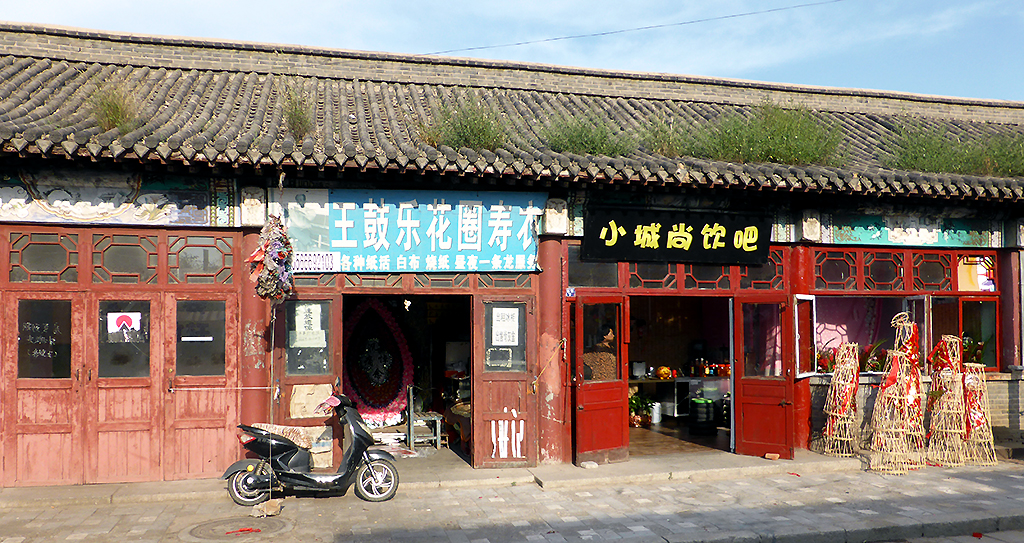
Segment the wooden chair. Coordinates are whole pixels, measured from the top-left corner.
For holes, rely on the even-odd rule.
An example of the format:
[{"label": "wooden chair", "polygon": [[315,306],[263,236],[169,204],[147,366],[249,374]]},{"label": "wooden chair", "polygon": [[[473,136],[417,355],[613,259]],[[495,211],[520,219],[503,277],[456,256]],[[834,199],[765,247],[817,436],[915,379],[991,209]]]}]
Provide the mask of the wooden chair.
[{"label": "wooden chair", "polygon": [[[420,441],[433,442],[436,449],[440,449],[442,445],[442,439],[444,435],[443,428],[443,415],[434,411],[418,412],[414,411],[414,388],[411,384],[407,390],[408,395],[407,418],[407,443],[410,449],[415,450],[415,442]],[[414,425],[418,421],[424,421],[430,433],[426,434],[416,435]]]}]

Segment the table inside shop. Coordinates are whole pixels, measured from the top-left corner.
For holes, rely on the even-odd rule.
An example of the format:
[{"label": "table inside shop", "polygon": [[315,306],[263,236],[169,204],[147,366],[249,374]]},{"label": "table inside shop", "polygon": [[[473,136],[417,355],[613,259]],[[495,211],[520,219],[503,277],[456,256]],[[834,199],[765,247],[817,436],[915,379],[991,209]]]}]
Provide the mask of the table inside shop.
[{"label": "table inside shop", "polygon": [[660,405],[660,411],[662,416],[680,417],[688,414],[689,406],[687,399],[694,393],[700,391],[702,397],[713,400],[722,399],[731,390],[731,378],[726,376],[706,376],[704,377],[681,377],[666,379],[629,379],[629,386],[638,386],[638,391],[651,398]]}]

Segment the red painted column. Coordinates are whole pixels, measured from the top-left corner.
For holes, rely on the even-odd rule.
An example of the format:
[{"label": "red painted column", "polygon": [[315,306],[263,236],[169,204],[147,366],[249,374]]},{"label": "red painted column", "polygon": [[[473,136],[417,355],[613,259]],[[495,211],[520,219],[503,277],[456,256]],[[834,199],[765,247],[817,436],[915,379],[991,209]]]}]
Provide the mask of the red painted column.
[{"label": "red painted column", "polygon": [[[239,385],[241,389],[239,410],[240,422],[247,424],[270,421],[269,411],[271,396],[268,365],[270,361],[268,356],[269,320],[269,304],[256,295],[256,283],[249,278],[248,264],[242,264],[242,287],[240,297],[240,352]],[[259,233],[251,233],[243,235],[242,252],[243,260],[255,250],[259,243]]]},{"label": "red painted column", "polygon": [[541,270],[539,278],[538,321],[540,339],[538,353],[539,360],[536,392],[538,409],[539,463],[563,463],[571,460],[571,426],[566,414],[566,399],[571,391],[566,370],[565,357],[566,351],[562,341],[562,290],[562,246],[559,238],[541,238],[538,257]]}]

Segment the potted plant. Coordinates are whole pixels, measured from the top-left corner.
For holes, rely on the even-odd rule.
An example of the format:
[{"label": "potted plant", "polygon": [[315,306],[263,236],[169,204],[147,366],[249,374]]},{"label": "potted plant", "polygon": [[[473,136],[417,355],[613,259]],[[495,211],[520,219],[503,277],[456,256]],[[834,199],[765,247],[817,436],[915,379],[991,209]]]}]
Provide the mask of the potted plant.
[{"label": "potted plant", "polygon": [[653,399],[638,392],[629,397],[630,425],[634,427],[649,427],[651,423],[651,414],[654,403]]}]

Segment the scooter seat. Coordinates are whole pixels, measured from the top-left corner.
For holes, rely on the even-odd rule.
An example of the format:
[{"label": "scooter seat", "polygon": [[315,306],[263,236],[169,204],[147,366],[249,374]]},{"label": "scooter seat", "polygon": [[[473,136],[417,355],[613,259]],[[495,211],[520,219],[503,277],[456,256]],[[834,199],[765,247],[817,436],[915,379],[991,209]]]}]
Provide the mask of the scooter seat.
[{"label": "scooter seat", "polygon": [[301,448],[308,450],[312,448],[313,441],[309,434],[303,427],[297,427],[271,424],[267,423],[255,423],[252,426],[283,437],[291,441]]}]

